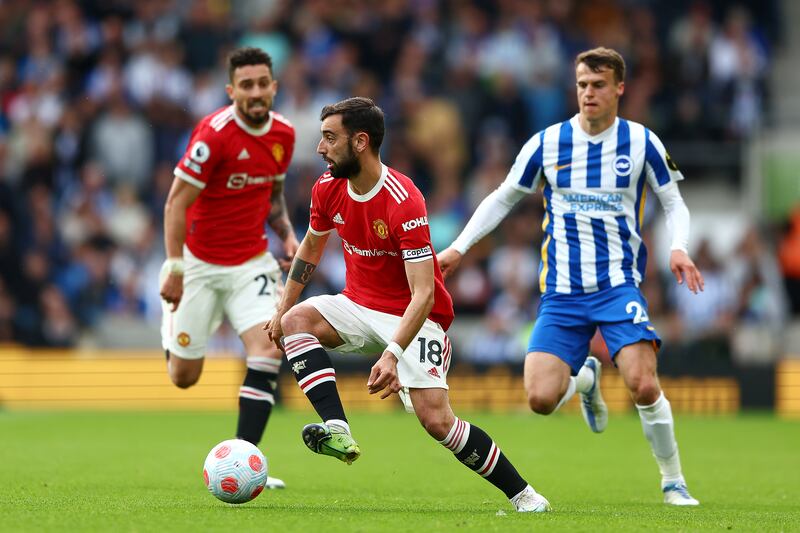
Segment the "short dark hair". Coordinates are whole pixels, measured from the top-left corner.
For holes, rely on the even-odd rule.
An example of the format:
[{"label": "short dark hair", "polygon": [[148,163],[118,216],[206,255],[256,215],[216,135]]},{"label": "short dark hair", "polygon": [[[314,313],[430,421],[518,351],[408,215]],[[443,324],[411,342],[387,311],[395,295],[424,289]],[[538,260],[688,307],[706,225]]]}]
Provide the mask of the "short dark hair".
[{"label": "short dark hair", "polygon": [[259,65],[263,64],[267,66],[272,74],[272,60],[269,54],[259,48],[253,47],[243,47],[235,50],[229,54],[228,59],[229,80],[233,82],[234,71],[238,68],[250,65]]},{"label": "short dark hair", "polygon": [[579,53],[575,60],[575,68],[581,63],[585,64],[594,72],[599,72],[603,67],[610,68],[614,73],[614,78],[617,83],[624,81],[626,68],[623,57],[615,50],[603,47],[598,47]]},{"label": "short dark hair", "polygon": [[382,143],[385,134],[384,113],[375,103],[372,99],[364,97],[351,97],[335,104],[324,106],[320,115],[321,122],[331,115],[341,114],[342,118],[342,125],[350,136],[358,132],[363,132],[367,133],[373,153],[377,154]]}]

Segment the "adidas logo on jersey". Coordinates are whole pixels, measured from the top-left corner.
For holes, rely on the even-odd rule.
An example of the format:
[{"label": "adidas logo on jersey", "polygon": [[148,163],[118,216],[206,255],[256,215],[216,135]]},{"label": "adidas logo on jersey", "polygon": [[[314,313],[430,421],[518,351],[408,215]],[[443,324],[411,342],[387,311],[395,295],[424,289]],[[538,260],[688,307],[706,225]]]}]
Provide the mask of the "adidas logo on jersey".
[{"label": "adidas logo on jersey", "polygon": [[243,148],[241,152],[239,154],[237,158],[239,160],[249,159],[251,157],[250,156],[246,148]]},{"label": "adidas logo on jersey", "polygon": [[438,372],[436,368],[437,367],[433,367],[427,371],[428,374],[434,377],[439,378],[441,377]]},{"label": "adidas logo on jersey", "polygon": [[333,218],[333,222],[337,224],[343,224],[345,223],[340,213],[338,211],[335,216]]}]

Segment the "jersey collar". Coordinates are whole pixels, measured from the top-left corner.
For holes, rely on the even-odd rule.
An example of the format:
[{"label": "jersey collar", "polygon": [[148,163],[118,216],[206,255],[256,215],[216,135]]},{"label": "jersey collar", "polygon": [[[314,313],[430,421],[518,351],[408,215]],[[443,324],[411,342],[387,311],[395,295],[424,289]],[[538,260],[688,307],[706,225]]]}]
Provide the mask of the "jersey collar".
[{"label": "jersey collar", "polygon": [[371,190],[362,195],[357,194],[351,187],[349,180],[348,179],[347,188],[349,196],[354,200],[360,202],[367,202],[376,196],[384,186],[388,172],[388,167],[383,163],[381,173],[379,179]]},{"label": "jersey collar", "polygon": [[269,110],[269,119],[259,128],[254,128],[250,126],[241,119],[235,106],[236,105],[231,105],[233,112],[233,116],[236,123],[239,127],[251,135],[256,136],[262,136],[270,131],[273,120],[273,112]]},{"label": "jersey collar", "polygon": [[593,136],[583,130],[580,124],[579,115],[575,114],[570,120],[574,132],[585,139],[592,142],[599,142],[605,140],[610,136],[612,132],[616,131],[620,119],[616,116],[614,122],[605,130]]}]

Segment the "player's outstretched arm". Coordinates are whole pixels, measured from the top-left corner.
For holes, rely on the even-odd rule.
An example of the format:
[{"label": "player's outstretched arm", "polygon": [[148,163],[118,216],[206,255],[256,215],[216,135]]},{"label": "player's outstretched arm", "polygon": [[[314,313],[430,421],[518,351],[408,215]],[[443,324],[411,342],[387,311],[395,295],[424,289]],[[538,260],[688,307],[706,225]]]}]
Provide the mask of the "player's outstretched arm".
[{"label": "player's outstretched arm", "polygon": [[677,183],[672,183],[656,192],[664,210],[668,229],[672,236],[671,244],[670,269],[675,276],[678,284],[685,284],[694,294],[704,289],[704,280],[702,275],[688,255],[688,244],[690,229],[690,213],[680,193]]},{"label": "player's outstretched arm", "polygon": [[289,218],[284,192],[284,181],[275,181],[273,185],[271,196],[271,208],[268,223],[273,230],[283,242],[283,246],[285,258],[277,258],[280,265],[285,271],[289,268],[299,247],[299,243],[294,232],[294,230]]},{"label": "player's outstretched arm", "polygon": [[453,273],[459,266],[461,259],[468,249],[497,227],[513,208],[528,192],[516,188],[505,182],[494,191],[481,202],[461,233],[451,245],[451,246],[436,256],[440,267],[445,278]]},{"label": "player's outstretched arm", "polygon": [[183,247],[186,235],[186,211],[201,193],[201,189],[176,176],[169,192],[164,209],[164,234],[168,273],[161,285],[160,295],[168,304],[172,304],[173,313],[178,307],[182,298],[183,288]]},{"label": "player's outstretched arm", "polygon": [[387,347],[380,358],[372,368],[367,384],[369,393],[374,394],[384,389],[381,400],[400,390],[401,386],[397,374],[397,361],[419,331],[429,315],[434,303],[434,266],[433,259],[417,262],[405,261],[405,268],[406,274],[411,294],[411,299],[392,338],[392,342]]},{"label": "player's outstretched arm", "polygon": [[283,335],[280,322],[282,317],[296,302],[305,287],[309,282],[323,254],[329,234],[317,235],[309,231],[301,242],[290,267],[287,282],[274,316],[262,328],[267,331],[271,340],[281,349],[280,340]]}]

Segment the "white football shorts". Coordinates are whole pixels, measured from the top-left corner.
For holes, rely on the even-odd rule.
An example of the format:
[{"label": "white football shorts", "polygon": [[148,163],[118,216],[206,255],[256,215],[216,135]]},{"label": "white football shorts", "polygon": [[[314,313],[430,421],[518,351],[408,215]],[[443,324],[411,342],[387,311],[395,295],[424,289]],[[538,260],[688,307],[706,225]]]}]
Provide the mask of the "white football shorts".
[{"label": "white football shorts", "polygon": [[[227,316],[238,335],[258,324],[265,323],[274,313],[282,293],[283,286],[280,268],[274,257],[267,252],[239,265],[226,266],[207,263],[192,255],[188,248],[184,246],[184,286],[183,297],[177,310],[173,313],[170,305],[162,300],[162,347],[183,359],[198,359],[204,357],[208,339],[222,323],[223,315]],[[164,280],[166,273],[163,267],[159,279]]]},{"label": "white football shorts", "polygon": [[[345,344],[335,347],[325,347],[338,352],[370,355],[381,354],[390,343],[402,317],[373,310],[357,304],[342,294],[314,296],[304,301],[316,308],[338,333]],[[442,327],[436,322],[426,319],[420,330],[400,358],[397,365],[399,381],[404,388],[440,388],[447,389],[446,376],[450,366],[452,351],[450,341]]]}]

